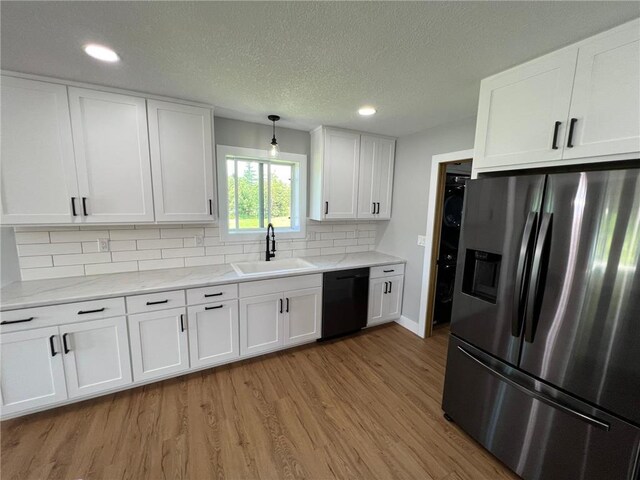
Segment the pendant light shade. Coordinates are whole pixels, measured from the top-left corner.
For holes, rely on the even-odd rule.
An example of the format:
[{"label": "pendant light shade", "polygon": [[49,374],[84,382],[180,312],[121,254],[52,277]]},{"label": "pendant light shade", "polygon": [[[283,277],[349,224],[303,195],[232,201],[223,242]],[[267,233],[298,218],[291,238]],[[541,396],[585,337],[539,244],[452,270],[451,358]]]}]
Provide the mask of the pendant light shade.
[{"label": "pendant light shade", "polygon": [[269,149],[269,156],[272,158],[277,158],[280,153],[280,149],[276,139],[275,132],[275,122],[279,121],[281,116],[275,115],[268,115],[268,119],[273,122],[273,134]]}]

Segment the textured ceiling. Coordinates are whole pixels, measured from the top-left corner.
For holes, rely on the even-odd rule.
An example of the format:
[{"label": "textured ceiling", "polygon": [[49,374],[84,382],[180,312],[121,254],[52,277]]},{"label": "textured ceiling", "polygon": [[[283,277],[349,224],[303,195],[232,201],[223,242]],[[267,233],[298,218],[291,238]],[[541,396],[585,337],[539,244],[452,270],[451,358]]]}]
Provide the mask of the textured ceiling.
[{"label": "textured ceiling", "polygon": [[[394,135],[406,134],[475,114],[480,79],[504,69],[616,25],[640,15],[640,3],[636,2],[223,2],[1,2],[1,64],[3,69],[46,75],[210,103],[217,107],[217,115],[266,123],[266,115],[273,112],[283,116],[282,126],[307,129],[324,124]],[[123,57],[119,65],[103,64],[85,56],[80,47],[87,42],[107,43]],[[380,113],[370,118],[360,118],[355,111],[363,104],[374,104]]]}]

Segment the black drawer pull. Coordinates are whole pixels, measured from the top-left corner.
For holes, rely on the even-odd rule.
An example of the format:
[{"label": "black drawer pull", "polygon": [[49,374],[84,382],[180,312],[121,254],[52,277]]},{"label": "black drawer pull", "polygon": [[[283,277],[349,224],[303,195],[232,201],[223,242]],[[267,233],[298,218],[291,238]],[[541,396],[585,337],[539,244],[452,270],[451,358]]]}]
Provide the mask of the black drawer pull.
[{"label": "black drawer pull", "polygon": [[283,301],[282,299],[283,298],[279,299],[279,306],[280,304],[279,313],[281,313],[282,315],[283,311]]},{"label": "black drawer pull", "polygon": [[288,314],[289,310],[289,302],[290,302],[289,298],[286,298],[286,311]]},{"label": "black drawer pull", "polygon": [[209,294],[205,294],[204,296],[205,298],[221,296],[223,295],[223,292],[218,292],[220,293]]},{"label": "black drawer pull", "polygon": [[78,315],[86,314],[99,313],[104,311],[105,309],[105,307],[103,307],[99,309],[90,310],[82,311],[84,310],[78,311]]},{"label": "black drawer pull", "polygon": [[35,317],[32,317],[25,319],[8,321],[4,321],[0,322],[0,325],[5,325],[21,323],[29,322],[33,320],[34,320]]},{"label": "black drawer pull", "polygon": [[223,308],[224,305],[219,305],[215,306],[205,307],[205,310],[210,310]]},{"label": "black drawer pull", "polygon": [[67,339],[68,333],[65,333],[63,336],[63,343],[64,353],[67,354],[71,351],[69,347],[68,348]]},{"label": "black drawer pull", "polygon": [[383,273],[388,273],[395,272],[395,270],[393,269],[389,270],[383,270]]},{"label": "black drawer pull", "polygon": [[51,335],[49,339],[50,346],[51,352],[51,356],[54,357],[55,357],[57,353],[55,350],[53,339],[54,339],[55,335]]},{"label": "black drawer pull", "polygon": [[181,314],[180,316],[180,320],[181,332],[183,332],[185,331],[184,322],[184,314]]},{"label": "black drawer pull", "polygon": [[213,215],[212,199],[209,199],[209,215]]},{"label": "black drawer pull", "polygon": [[168,303],[169,300],[167,299],[160,301],[153,301],[155,302],[147,301],[146,304],[148,306],[161,304],[165,304]]}]

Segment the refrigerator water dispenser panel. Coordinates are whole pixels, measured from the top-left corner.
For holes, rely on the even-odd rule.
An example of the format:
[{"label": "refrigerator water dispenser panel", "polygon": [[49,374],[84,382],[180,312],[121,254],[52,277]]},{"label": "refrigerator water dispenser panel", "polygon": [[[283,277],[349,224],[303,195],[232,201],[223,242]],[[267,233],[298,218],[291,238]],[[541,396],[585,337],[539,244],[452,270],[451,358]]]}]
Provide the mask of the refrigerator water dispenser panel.
[{"label": "refrigerator water dispenser panel", "polygon": [[497,298],[499,275],[502,255],[471,249],[466,250],[464,269],[462,283],[462,291],[467,294],[495,304]]}]

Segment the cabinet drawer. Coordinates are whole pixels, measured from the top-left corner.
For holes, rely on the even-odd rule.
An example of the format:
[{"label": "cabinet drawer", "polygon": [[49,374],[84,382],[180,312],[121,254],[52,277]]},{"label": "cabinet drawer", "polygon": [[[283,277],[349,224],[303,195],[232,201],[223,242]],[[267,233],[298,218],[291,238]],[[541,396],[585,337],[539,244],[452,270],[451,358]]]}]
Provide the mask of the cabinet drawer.
[{"label": "cabinet drawer", "polygon": [[227,285],[221,285],[206,287],[190,289],[186,291],[188,305],[195,305],[205,303],[223,301],[231,299],[236,299],[238,296],[238,284],[229,284]]},{"label": "cabinet drawer", "polygon": [[127,312],[130,314],[148,312],[172,308],[185,306],[185,290],[175,290],[177,291],[172,291],[132,296],[126,297]]},{"label": "cabinet drawer", "polygon": [[2,333],[63,324],[125,315],[125,307],[124,298],[118,297],[108,299],[96,300],[58,305],[8,311],[0,313],[1,322],[0,329]]},{"label": "cabinet drawer", "polygon": [[402,275],[404,274],[405,264],[394,264],[392,265],[381,266],[375,267],[371,267],[370,272],[370,278],[377,278],[389,276]]},{"label": "cabinet drawer", "polygon": [[241,298],[282,292],[322,286],[322,274],[315,274],[311,275],[307,275],[281,278],[277,279],[248,282],[239,284],[239,293]]}]

